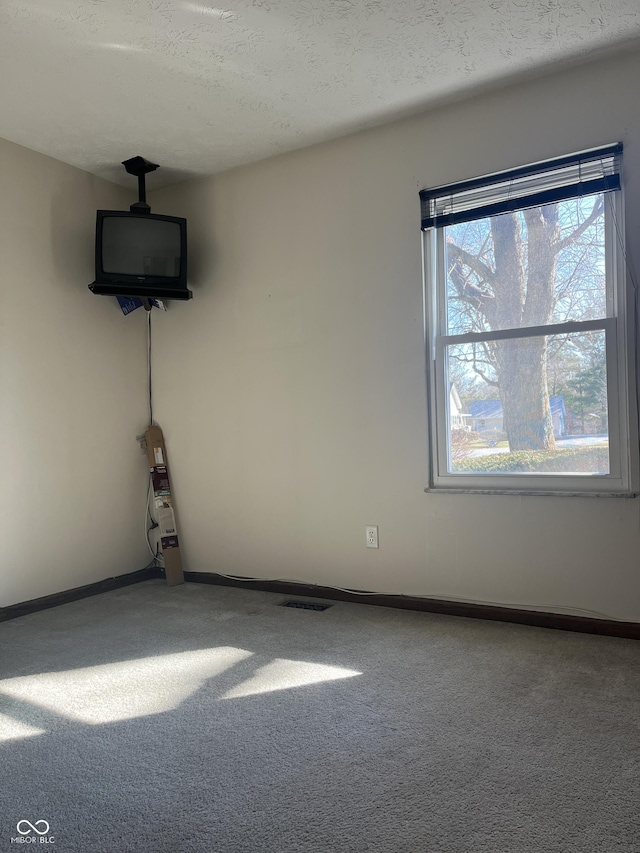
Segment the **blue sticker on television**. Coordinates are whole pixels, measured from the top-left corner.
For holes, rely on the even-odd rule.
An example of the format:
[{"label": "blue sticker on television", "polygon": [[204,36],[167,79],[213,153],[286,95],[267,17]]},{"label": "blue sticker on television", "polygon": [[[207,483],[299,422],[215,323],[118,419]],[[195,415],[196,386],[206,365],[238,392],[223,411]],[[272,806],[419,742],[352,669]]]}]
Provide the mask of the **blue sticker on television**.
[{"label": "blue sticker on television", "polygon": [[134,297],[116,296],[116,298],[125,316],[140,307],[142,307],[142,301],[138,298]]},{"label": "blue sticker on television", "polygon": [[[120,306],[122,311],[125,316],[143,305],[142,299],[136,297],[115,296]],[[152,298],[148,300],[152,306],[164,311],[167,310],[163,300]]]}]

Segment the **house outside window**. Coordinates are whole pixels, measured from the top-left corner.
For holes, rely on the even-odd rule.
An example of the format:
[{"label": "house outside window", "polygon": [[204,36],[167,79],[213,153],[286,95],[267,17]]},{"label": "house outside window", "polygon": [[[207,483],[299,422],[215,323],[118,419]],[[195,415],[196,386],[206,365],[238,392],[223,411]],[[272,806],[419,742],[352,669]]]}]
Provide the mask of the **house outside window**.
[{"label": "house outside window", "polygon": [[553,494],[632,494],[636,487],[637,457],[629,437],[636,434],[634,373],[628,354],[623,214],[620,175],[622,148],[621,143],[421,193],[425,257],[426,316],[430,426],[430,489]]}]

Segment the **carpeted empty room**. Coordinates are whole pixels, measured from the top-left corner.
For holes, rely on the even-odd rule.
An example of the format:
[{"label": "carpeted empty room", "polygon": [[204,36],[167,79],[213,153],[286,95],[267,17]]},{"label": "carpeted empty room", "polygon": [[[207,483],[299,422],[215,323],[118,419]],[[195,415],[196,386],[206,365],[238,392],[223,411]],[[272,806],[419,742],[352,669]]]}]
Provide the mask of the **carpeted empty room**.
[{"label": "carpeted empty room", "polygon": [[640,0],[232,0],[0,0],[0,853],[33,848],[78,853],[640,853]]},{"label": "carpeted empty room", "polygon": [[0,736],[2,743],[0,850],[10,850],[18,821],[46,821],[57,851],[212,851],[230,853],[351,851],[467,853],[638,852],[640,647],[636,641],[335,601],[324,611],[282,607],[286,595],[197,584],[167,588],[161,580],[152,580],[5,622],[0,627],[3,669],[0,685]]}]

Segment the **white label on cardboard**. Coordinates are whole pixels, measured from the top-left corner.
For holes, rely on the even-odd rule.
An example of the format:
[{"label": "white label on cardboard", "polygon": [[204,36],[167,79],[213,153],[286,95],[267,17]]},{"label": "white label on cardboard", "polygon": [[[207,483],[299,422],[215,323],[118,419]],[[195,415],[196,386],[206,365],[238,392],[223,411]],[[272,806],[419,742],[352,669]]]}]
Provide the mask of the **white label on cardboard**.
[{"label": "white label on cardboard", "polygon": [[162,537],[176,534],[175,520],[173,510],[169,507],[164,506],[158,510],[158,520]]},{"label": "white label on cardboard", "polygon": [[154,447],[154,457],[156,465],[164,465],[164,460],[163,455],[161,447]]}]

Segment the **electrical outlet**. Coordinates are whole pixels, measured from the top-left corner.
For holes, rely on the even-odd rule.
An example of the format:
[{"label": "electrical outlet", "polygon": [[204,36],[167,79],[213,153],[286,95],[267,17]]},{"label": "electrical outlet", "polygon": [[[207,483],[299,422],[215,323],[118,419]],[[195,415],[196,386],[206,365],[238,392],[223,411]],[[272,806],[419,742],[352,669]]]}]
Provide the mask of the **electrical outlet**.
[{"label": "electrical outlet", "polygon": [[378,539],[378,525],[369,525],[365,527],[366,535],[366,548],[379,548]]}]

